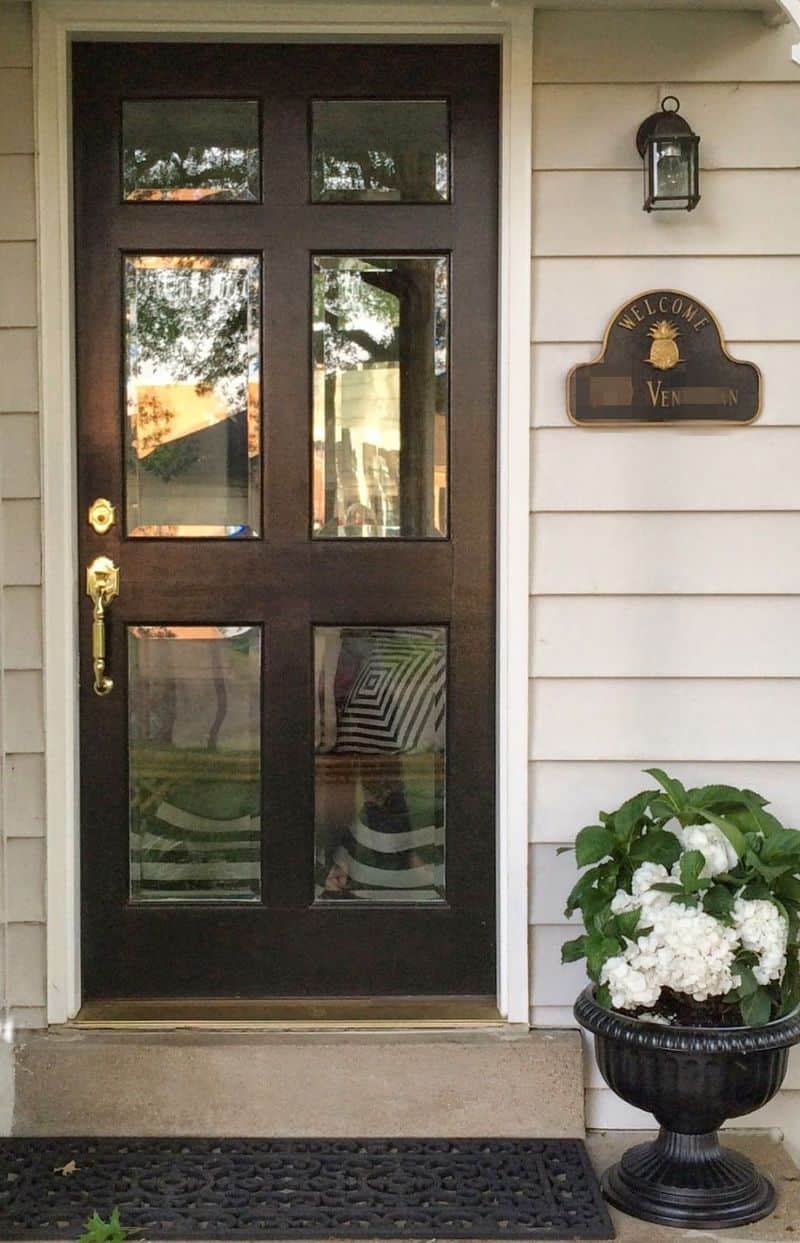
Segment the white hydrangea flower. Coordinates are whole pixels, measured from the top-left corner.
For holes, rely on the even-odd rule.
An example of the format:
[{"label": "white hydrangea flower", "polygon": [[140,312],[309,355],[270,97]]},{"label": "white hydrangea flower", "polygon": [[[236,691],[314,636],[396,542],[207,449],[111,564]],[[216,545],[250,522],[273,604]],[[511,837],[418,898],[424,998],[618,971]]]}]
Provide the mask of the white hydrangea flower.
[{"label": "white hydrangea flower", "polygon": [[663,865],[647,863],[636,869],[631,883],[632,894],[619,889],[611,903],[614,914],[640,908],[643,922],[651,930],[628,943],[623,953],[607,960],[602,969],[600,982],[609,986],[613,1006],[619,1010],[655,1006],[664,987],[687,994],[699,1002],[724,994],[739,983],[739,977],[732,974],[733,961],[739,946],[739,934],[699,908],[672,903],[670,894],[653,890],[652,886],[669,881],[671,876]]},{"label": "white hydrangea flower", "polygon": [[788,927],[786,919],[770,901],[759,899],[748,900],[740,897],[734,902],[733,921],[743,949],[754,952],[759,958],[759,963],[752,969],[758,984],[765,985],[781,979],[785,970],[788,936]]},{"label": "white hydrangea flower", "polygon": [[702,853],[706,861],[705,865],[701,873],[702,877],[712,877],[729,871],[737,865],[738,857],[735,850],[723,832],[713,824],[687,826],[683,831],[683,844],[686,851],[694,850]]},{"label": "white hydrangea flower", "polygon": [[684,851],[698,851],[704,855],[705,864],[700,875],[710,878],[729,871],[736,866],[738,859],[736,852],[724,833],[716,826],[709,823],[700,825],[682,826],[677,819],[671,819],[663,827],[677,837]]},{"label": "white hydrangea flower", "polygon": [[652,922],[652,931],[629,946],[625,956],[634,970],[643,971],[653,982],[658,981],[660,987],[668,987],[677,992],[686,993],[699,1003],[711,997],[723,995],[736,985],[738,978],[732,974],[732,965],[739,944],[736,931],[721,924],[717,919],[698,908],[671,903],[666,907],[656,912]]},{"label": "white hydrangea flower", "polygon": [[668,905],[671,899],[669,894],[657,891],[652,888],[656,884],[670,882],[670,876],[664,865],[647,862],[639,866],[632,876],[631,893],[618,889],[611,903],[611,909],[614,914],[622,914],[639,908],[642,912],[642,923],[649,923],[650,913]]},{"label": "white hydrangea flower", "polygon": [[617,956],[607,960],[603,966],[601,974],[601,983],[608,985],[611,993],[612,1005],[617,1009],[634,1009],[641,1006],[652,1006],[657,1002],[661,989],[660,983],[648,978],[644,972],[634,969],[627,960],[627,956]]}]

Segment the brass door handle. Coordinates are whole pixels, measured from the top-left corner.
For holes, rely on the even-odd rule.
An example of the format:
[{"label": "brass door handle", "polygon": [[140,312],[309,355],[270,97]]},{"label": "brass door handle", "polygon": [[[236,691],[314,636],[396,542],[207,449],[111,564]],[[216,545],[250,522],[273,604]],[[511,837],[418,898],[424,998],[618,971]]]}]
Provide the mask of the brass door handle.
[{"label": "brass door handle", "polygon": [[95,694],[102,696],[108,694],[113,688],[113,680],[105,675],[106,654],[105,629],[106,608],[119,592],[119,569],[107,556],[97,556],[87,568],[86,579],[86,593],[93,602],[92,651]]}]

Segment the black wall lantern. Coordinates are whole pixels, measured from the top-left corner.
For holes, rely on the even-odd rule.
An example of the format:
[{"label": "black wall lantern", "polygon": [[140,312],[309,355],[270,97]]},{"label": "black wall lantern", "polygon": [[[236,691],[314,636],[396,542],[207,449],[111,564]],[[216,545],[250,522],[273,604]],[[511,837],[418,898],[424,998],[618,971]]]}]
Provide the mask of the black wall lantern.
[{"label": "black wall lantern", "polygon": [[674,95],[663,98],[660,111],[649,116],[640,126],[636,138],[637,148],[644,161],[644,210],[693,210],[699,201],[699,138],[679,112],[680,102]]}]

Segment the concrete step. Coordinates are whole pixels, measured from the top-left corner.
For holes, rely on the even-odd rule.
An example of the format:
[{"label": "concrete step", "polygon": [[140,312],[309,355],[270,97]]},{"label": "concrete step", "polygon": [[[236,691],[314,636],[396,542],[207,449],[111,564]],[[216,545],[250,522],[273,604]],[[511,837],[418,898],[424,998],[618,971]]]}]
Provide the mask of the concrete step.
[{"label": "concrete step", "polygon": [[12,1049],[11,1133],[22,1135],[141,1135],[409,1137],[418,1136],[583,1136],[584,1130],[582,1054],[578,1032],[538,1031],[510,1027],[483,1031],[424,1032],[414,1031],[276,1033],[91,1031],[60,1028],[22,1034]]}]

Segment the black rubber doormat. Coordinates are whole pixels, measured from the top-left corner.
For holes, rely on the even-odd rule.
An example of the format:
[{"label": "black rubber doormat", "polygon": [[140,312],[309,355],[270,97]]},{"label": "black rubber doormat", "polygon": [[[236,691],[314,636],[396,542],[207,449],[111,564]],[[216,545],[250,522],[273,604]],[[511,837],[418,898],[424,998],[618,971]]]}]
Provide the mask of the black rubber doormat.
[{"label": "black rubber doormat", "polygon": [[584,1146],[579,1140],[475,1139],[355,1140],[11,1138],[0,1141],[0,1240],[75,1240],[93,1210],[105,1218],[117,1207],[123,1224],[137,1229],[131,1240],[444,1239],[614,1239],[614,1232]]}]

